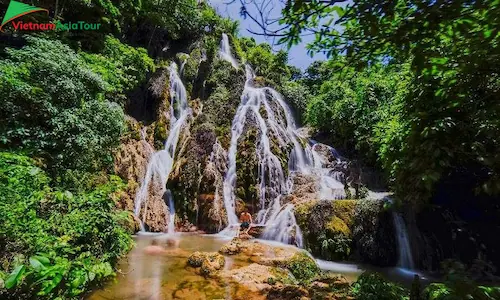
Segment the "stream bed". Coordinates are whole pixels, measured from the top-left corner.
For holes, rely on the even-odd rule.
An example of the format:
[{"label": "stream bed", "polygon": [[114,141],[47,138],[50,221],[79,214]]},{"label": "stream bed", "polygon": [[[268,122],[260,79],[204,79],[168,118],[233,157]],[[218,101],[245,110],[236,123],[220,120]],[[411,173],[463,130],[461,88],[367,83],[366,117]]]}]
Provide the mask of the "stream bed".
[{"label": "stream bed", "polygon": [[[120,261],[116,278],[89,295],[87,299],[98,300],[131,299],[266,299],[264,294],[246,289],[243,285],[228,281],[222,278],[206,278],[187,265],[187,259],[195,251],[217,252],[223,245],[230,241],[230,238],[215,235],[193,234],[181,233],[183,234],[140,234],[134,237],[136,245],[126,257]],[[317,260],[321,269],[343,275],[350,281],[354,281],[366,268],[362,268],[357,265]],[[247,266],[252,263],[250,257],[241,254],[231,256],[225,255],[226,263],[223,270],[230,270]],[[397,268],[376,269],[394,280],[409,284],[413,276],[412,272],[402,271]],[[167,250],[161,255],[147,254],[147,247],[151,245],[154,239]],[[258,239],[259,242],[281,247],[293,247],[285,244]]]}]

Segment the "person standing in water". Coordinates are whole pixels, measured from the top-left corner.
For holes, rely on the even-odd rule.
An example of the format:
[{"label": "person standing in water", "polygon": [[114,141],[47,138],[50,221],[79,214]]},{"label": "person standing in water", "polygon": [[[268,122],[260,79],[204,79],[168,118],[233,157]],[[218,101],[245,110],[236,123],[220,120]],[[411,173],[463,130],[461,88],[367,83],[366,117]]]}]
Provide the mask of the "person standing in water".
[{"label": "person standing in water", "polygon": [[248,209],[246,209],[241,213],[240,218],[240,223],[241,221],[240,230],[238,236],[239,237],[240,236],[242,231],[244,231],[245,234],[249,234],[248,233],[251,227],[252,222],[252,217],[250,213],[249,214]]}]

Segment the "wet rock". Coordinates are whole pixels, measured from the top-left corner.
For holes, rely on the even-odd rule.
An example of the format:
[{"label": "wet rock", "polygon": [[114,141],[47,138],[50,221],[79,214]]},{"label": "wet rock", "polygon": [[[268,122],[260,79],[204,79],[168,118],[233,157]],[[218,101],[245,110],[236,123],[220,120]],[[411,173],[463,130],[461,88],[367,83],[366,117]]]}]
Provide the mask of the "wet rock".
[{"label": "wet rock", "polygon": [[309,287],[312,289],[316,290],[320,290],[322,291],[327,290],[331,287],[326,283],[318,281],[315,281],[311,283]]},{"label": "wet rock", "polygon": [[[234,239],[222,246],[219,252],[223,254],[230,255],[240,254],[241,253],[251,257],[254,256],[259,258],[255,259],[255,260],[262,264],[273,266],[280,265],[279,261],[284,261],[291,258],[295,254],[300,251],[296,248],[283,246],[284,247],[277,246],[273,246],[253,240],[245,240],[238,238],[234,238]],[[265,256],[261,255],[265,252]]]},{"label": "wet rock", "polygon": [[211,256],[207,256],[203,261],[201,267],[201,273],[206,276],[213,276],[217,271],[222,269],[224,267],[225,261],[223,256],[218,254],[218,255]]},{"label": "wet rock", "polygon": [[128,218],[125,220],[124,220],[122,225],[127,229],[130,234],[134,234],[140,231],[140,222],[138,218],[130,211],[128,211],[127,214],[128,214]]},{"label": "wet rock", "polygon": [[268,283],[278,279],[278,278],[275,274],[273,267],[253,263],[247,266],[241,268],[230,270],[223,271],[220,276],[225,279],[239,284],[240,285],[244,286],[252,292],[268,290],[272,286]]},{"label": "wet rock", "polygon": [[317,198],[317,194],[319,189],[318,185],[319,179],[317,176],[311,175],[302,174],[298,174],[293,177],[293,189],[292,193],[294,198],[289,200],[293,200],[293,202],[303,202],[313,200]]},{"label": "wet rock", "polygon": [[201,177],[196,182],[196,187],[198,194],[196,198],[196,208],[198,212],[196,218],[197,223],[195,225],[200,229],[209,233],[214,233],[219,231],[225,227],[227,222],[226,213],[225,214],[223,199],[221,194],[223,189],[223,175],[226,170],[226,155],[225,151],[217,141],[210,148],[209,156],[205,162],[198,164],[196,168],[200,168]]},{"label": "wet rock", "polygon": [[350,285],[349,281],[343,276],[341,275],[330,273],[322,273],[315,277],[314,280],[315,282],[319,282],[338,288],[346,287]]},{"label": "wet rock", "polygon": [[199,268],[202,275],[210,277],[215,275],[215,273],[223,268],[225,264],[225,260],[223,256],[216,252],[201,252],[197,251],[192,254],[188,259],[188,265],[192,267]]},{"label": "wet rock", "polygon": [[218,251],[221,253],[229,255],[233,255],[237,254],[241,252],[240,244],[236,241],[233,239],[232,241],[222,246],[220,250]]},{"label": "wet rock", "polygon": [[308,290],[301,286],[297,285],[287,285],[283,286],[276,286],[270,289],[267,296],[267,300],[303,300],[310,299]]},{"label": "wet rock", "polygon": [[241,233],[239,236],[240,239],[244,240],[248,240],[253,238],[252,236],[246,233]]},{"label": "wet rock", "polygon": [[332,286],[337,289],[345,289],[349,287],[350,285],[350,284],[346,278],[342,277],[340,277],[340,278],[332,283]]},{"label": "wet rock", "polygon": [[[131,117],[127,118],[127,124],[129,132],[124,138],[117,150],[113,153],[114,159],[114,169],[115,173],[128,182],[127,187],[123,190],[118,192],[113,196],[118,208],[131,211],[134,211],[134,200],[140,184],[144,178],[148,162],[155,151],[153,146],[158,132],[155,128],[161,128],[165,131],[165,127],[156,123],[161,122],[167,122],[165,114],[158,113],[161,117],[154,123],[147,127],[142,128],[141,124]],[[166,229],[166,213],[168,209],[163,199],[162,187],[155,185],[149,186],[150,194],[147,204],[145,202],[142,209],[147,209],[145,213],[141,211],[141,218],[144,218],[144,223],[147,230],[151,231],[160,232]],[[164,139],[165,132],[161,138]]]},{"label": "wet rock", "polygon": [[201,267],[204,257],[205,259],[206,253],[197,251],[196,251],[188,258],[188,264],[193,267]]},{"label": "wet rock", "polygon": [[134,200],[135,194],[144,175],[146,171],[147,164],[154,150],[150,144],[146,141],[141,139],[140,134],[140,125],[133,119],[129,118],[128,121],[130,130],[133,132],[137,132],[138,137],[130,137],[121,143],[117,149],[113,154],[114,158],[114,170],[117,175],[128,182],[127,188],[116,195],[118,208],[133,211],[134,207]]},{"label": "wet rock", "polygon": [[353,260],[383,266],[393,265],[397,258],[394,227],[391,212],[384,209],[383,202],[372,200],[349,200],[321,201],[313,200],[299,203],[296,207],[295,212],[296,217],[303,234],[305,247],[314,255],[321,258],[331,260]]},{"label": "wet rock", "polygon": [[396,264],[398,255],[396,237],[394,223],[391,211],[384,209],[384,203],[380,201],[367,201],[357,201],[355,213],[354,225],[352,230],[353,234],[354,250],[356,258],[361,262],[368,263],[379,266],[392,266]]},{"label": "wet rock", "polygon": [[265,226],[253,226],[253,224],[248,233],[248,234],[252,236],[253,237],[257,238],[261,237],[262,234],[265,229]]}]

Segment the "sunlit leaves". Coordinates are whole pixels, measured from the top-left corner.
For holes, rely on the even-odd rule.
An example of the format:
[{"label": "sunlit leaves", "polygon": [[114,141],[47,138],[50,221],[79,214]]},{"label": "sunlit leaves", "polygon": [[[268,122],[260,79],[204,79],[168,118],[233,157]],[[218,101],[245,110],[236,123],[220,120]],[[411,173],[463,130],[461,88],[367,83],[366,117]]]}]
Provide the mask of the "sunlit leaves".
[{"label": "sunlit leaves", "polygon": [[[22,155],[5,152],[0,152],[0,193],[3,197],[0,203],[0,235],[5,243],[3,251],[8,254],[3,267],[11,274],[6,276],[4,283],[13,299],[20,295],[32,296],[37,295],[53,299],[57,297],[70,298],[81,294],[94,282],[114,275],[112,265],[131,245],[131,240],[126,228],[122,227],[124,216],[114,210],[114,203],[109,195],[124,187],[121,180],[113,176],[107,179],[107,184],[97,186],[92,192],[80,193],[72,193],[62,190],[52,190],[43,179],[47,176],[33,165],[34,161]],[[12,253],[18,254],[13,260],[9,258]],[[38,170],[32,177],[33,169]]]},{"label": "sunlit leaves", "polygon": [[[7,49],[8,59],[0,61],[0,91],[5,97],[4,104],[0,110],[2,132],[0,136],[6,146],[23,148],[47,159],[49,165],[57,174],[63,168],[77,168],[89,170],[98,170],[110,162],[110,150],[116,145],[121,134],[124,130],[124,115],[121,107],[104,99],[104,95],[108,92],[114,96],[119,95],[137,85],[139,81],[144,80],[146,72],[152,68],[152,63],[143,50],[133,50],[114,39],[109,39],[106,54],[113,58],[115,63],[109,64],[108,58],[100,60],[93,60],[88,63],[68,47],[58,41],[29,37],[27,46],[20,49]],[[103,78],[91,70],[102,71]],[[114,98],[123,101],[123,96]]]},{"label": "sunlit leaves", "polygon": [[[315,32],[315,39],[307,48],[314,53],[320,51],[330,55],[345,55],[350,66],[358,67],[369,66],[381,60],[388,62],[410,61],[415,80],[407,88],[409,92],[401,107],[401,116],[396,118],[407,127],[396,136],[400,147],[382,145],[379,151],[383,158],[386,170],[391,175],[394,190],[410,202],[425,202],[431,197],[435,184],[443,178],[442,174],[462,165],[477,165],[487,170],[490,178],[486,181],[477,177],[477,187],[490,194],[497,192],[493,182],[500,172],[500,160],[494,149],[499,149],[500,109],[498,102],[500,95],[500,83],[498,70],[500,66],[500,1],[408,1],[404,0],[375,2],[364,0],[349,4],[345,9],[345,13],[334,23],[330,23],[332,16],[323,16],[323,10],[335,9],[335,3],[314,1],[298,2],[293,6],[285,6],[283,21],[288,27],[282,42],[295,43],[298,34],[305,32]],[[379,124],[380,129],[393,127],[388,124]],[[484,145],[475,149],[471,146],[477,143]],[[358,129],[357,117],[352,122]]]},{"label": "sunlit leaves", "polygon": [[15,287],[21,279],[26,269],[27,268],[23,265],[22,265],[15,267],[11,273],[9,275],[5,281],[5,287],[8,289]]}]

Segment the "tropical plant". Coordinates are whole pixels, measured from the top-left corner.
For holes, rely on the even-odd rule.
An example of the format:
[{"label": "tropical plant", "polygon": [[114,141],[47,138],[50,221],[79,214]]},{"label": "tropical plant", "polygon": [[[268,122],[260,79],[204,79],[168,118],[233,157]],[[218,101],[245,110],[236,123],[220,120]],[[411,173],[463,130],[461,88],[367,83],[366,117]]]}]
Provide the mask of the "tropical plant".
[{"label": "tropical plant", "polygon": [[[94,60],[90,66],[81,56],[59,41],[27,36],[27,45],[19,49],[10,48],[6,49],[8,58],[0,61],[0,92],[4,96],[4,105],[0,108],[1,126],[0,140],[4,147],[17,147],[44,158],[52,174],[57,175],[65,169],[77,169],[92,172],[110,165],[111,160],[110,151],[117,145],[119,137],[125,131],[123,109],[118,104],[105,100],[105,94],[122,88],[131,88],[144,78],[143,74],[138,77],[139,70],[135,71],[133,66],[141,65],[140,73],[151,67],[151,61],[135,50],[124,51],[124,56],[129,64],[118,64],[110,65],[105,59]],[[126,46],[117,47],[117,40],[110,40],[110,49],[127,50]],[[111,83],[106,82],[102,77],[92,71],[92,69],[105,70],[105,76]],[[96,67],[99,62],[104,62],[103,67]],[[116,52],[108,54],[117,58]]]},{"label": "tropical plant", "polygon": [[383,278],[380,274],[376,273],[369,272],[365,272],[361,274],[353,285],[353,294],[357,299],[372,300],[409,300],[409,291],[394,283],[388,281]]},{"label": "tropical plant", "polygon": [[5,287],[0,288],[0,294],[3,299],[16,299],[32,295],[44,296],[52,299],[57,297],[70,298],[79,295],[91,285],[115,274],[112,267],[121,256],[129,250],[132,242],[125,225],[128,218],[127,213],[115,211],[112,193],[124,186],[120,179],[116,177],[109,178],[107,183],[96,188],[93,192],[73,194],[69,191],[55,190],[48,186],[49,179],[45,173],[35,165],[35,161],[23,155],[0,151],[0,241],[1,239],[0,253],[4,260],[2,273]]}]

